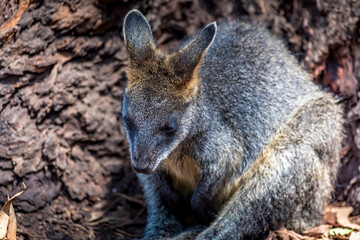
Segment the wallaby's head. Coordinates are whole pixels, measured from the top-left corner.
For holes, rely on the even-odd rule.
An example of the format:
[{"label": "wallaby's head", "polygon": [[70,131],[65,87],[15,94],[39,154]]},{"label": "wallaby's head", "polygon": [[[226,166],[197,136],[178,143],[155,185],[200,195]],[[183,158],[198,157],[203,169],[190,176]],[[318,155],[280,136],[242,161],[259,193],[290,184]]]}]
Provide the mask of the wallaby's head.
[{"label": "wallaby's head", "polygon": [[158,167],[162,160],[166,159],[176,147],[188,137],[195,119],[194,112],[199,94],[201,84],[198,78],[198,71],[202,61],[216,34],[216,24],[212,23],[208,25],[186,45],[176,53],[170,54],[163,54],[156,48],[150,26],[144,16],[138,10],[133,10],[126,15],[123,25],[123,32],[126,49],[129,57],[129,67],[127,71],[128,81],[123,94],[122,111],[122,120],[130,145],[131,163],[136,172],[151,173]]}]

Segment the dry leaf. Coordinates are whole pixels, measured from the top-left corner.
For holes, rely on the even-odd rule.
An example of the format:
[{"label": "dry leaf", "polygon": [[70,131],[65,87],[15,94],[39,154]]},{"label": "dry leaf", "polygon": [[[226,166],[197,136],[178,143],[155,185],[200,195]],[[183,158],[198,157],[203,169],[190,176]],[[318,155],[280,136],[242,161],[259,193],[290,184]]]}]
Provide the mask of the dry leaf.
[{"label": "dry leaf", "polygon": [[332,212],[325,210],[325,213],[323,219],[324,217],[325,222],[331,225],[335,226],[337,225],[336,222],[336,213],[334,212]]},{"label": "dry leaf", "polygon": [[0,213],[0,239],[2,239],[6,237],[8,224],[9,223],[9,219],[10,217],[5,212],[1,210]]},{"label": "dry leaf", "polygon": [[302,240],[306,239],[305,237],[293,231],[289,230],[285,228],[281,228],[281,229],[275,231],[275,232],[281,240]]},{"label": "dry leaf", "polygon": [[360,240],[360,232],[352,232],[350,236],[349,240]]},{"label": "dry leaf", "polygon": [[329,225],[321,225],[319,226],[318,226],[307,231],[304,231],[303,233],[309,236],[316,237],[321,237],[327,233],[329,233],[330,229],[333,226]]},{"label": "dry leaf", "polygon": [[352,213],[353,209],[352,207],[339,207],[328,206],[325,210],[325,216],[329,216],[328,217],[334,214],[336,215],[336,223],[330,223],[333,222],[333,219],[329,219],[331,220],[325,218],[325,220],[333,225],[339,225],[342,227],[353,229],[360,230],[360,225],[350,222],[349,217],[350,214]]},{"label": "dry leaf", "polygon": [[23,182],[24,189],[10,198],[8,200],[2,208],[1,207],[0,214],[0,239],[16,240],[16,232],[17,224],[15,212],[14,208],[12,204],[12,200],[17,197],[21,194],[26,190],[26,186]]},{"label": "dry leaf", "polygon": [[277,235],[272,231],[269,231],[269,235],[267,236],[265,240],[276,240],[277,239]]},{"label": "dry leaf", "polygon": [[352,213],[353,209],[352,207],[341,207],[343,208],[338,208],[337,215],[336,213],[337,219],[338,224],[342,226],[343,227],[345,227],[353,229],[360,230],[360,225],[353,223],[351,223],[349,219],[349,215]]},{"label": "dry leaf", "polygon": [[279,239],[284,240],[290,240],[290,236],[286,233],[281,231],[281,232],[276,231],[277,235],[278,235]]},{"label": "dry leaf", "polygon": [[17,221],[16,218],[15,211],[13,206],[11,202],[10,204],[9,215],[10,216],[8,228],[7,238],[10,240],[16,240]]}]

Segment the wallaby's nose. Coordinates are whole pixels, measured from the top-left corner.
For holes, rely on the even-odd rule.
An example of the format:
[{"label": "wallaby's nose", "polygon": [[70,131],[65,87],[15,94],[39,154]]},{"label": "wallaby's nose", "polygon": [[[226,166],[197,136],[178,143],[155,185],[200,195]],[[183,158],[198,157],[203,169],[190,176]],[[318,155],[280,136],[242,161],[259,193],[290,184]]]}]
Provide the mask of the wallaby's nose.
[{"label": "wallaby's nose", "polygon": [[132,163],[132,167],[137,173],[150,174],[151,172],[151,167],[150,169],[149,164],[142,162],[137,161]]},{"label": "wallaby's nose", "polygon": [[149,152],[151,152],[149,149],[148,145],[142,142],[140,142],[136,141],[133,148],[131,160],[132,167],[137,173],[150,174],[153,170],[152,168],[153,166],[151,158],[149,156]]}]

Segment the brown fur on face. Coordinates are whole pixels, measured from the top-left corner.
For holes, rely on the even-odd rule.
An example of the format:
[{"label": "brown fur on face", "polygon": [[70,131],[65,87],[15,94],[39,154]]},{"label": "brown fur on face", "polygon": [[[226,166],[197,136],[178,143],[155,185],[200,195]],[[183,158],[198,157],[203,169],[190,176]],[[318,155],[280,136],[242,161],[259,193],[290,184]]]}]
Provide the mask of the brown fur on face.
[{"label": "brown fur on face", "polygon": [[185,100],[188,100],[197,94],[199,87],[198,70],[201,64],[201,60],[194,70],[182,76],[176,76],[176,67],[179,56],[179,52],[169,55],[164,54],[157,49],[153,49],[153,54],[149,54],[151,57],[141,63],[141,66],[132,64],[126,72],[128,79],[128,83],[126,89],[125,88],[126,93],[131,92],[133,87],[137,85],[142,87],[146,86],[155,87],[160,90],[163,90],[160,95],[165,96],[170,94]]},{"label": "brown fur on face", "polygon": [[129,18],[126,18],[123,30],[126,49],[128,53],[130,61],[130,67],[127,73],[129,81],[128,90],[136,84],[140,84],[141,86],[148,87],[148,85],[155,86],[164,90],[163,93],[166,92],[183,99],[188,100],[198,93],[199,83],[198,71],[207,51],[215,38],[217,29],[215,23],[209,24],[191,41],[178,51],[172,54],[164,54],[156,48],[151,31],[150,26],[144,17],[138,12],[134,11]]}]

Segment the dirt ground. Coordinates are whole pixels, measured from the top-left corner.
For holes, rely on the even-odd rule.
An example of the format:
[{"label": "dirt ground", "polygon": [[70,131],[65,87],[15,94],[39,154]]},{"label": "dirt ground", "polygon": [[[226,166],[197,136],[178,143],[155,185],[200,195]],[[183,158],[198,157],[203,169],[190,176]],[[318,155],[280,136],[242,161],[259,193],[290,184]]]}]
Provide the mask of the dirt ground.
[{"label": "dirt ground", "polygon": [[325,90],[335,92],[344,106],[346,135],[342,151],[342,164],[333,201],[343,202],[355,208],[354,215],[360,214],[360,101],[359,83],[360,79],[360,1],[354,0],[236,0],[151,0],[147,1],[109,0],[0,0],[0,206],[6,202],[7,194],[13,194],[21,189],[21,182],[25,182],[28,190],[13,202],[19,223],[18,239],[128,239],[142,236],[146,218],[146,208],[141,189],[129,163],[128,145],[120,122],[121,98],[127,60],[121,34],[122,21],[126,13],[133,8],[139,9],[150,22],[157,44],[165,51],[175,50],[183,40],[194,34],[208,23],[215,20],[219,23],[228,19],[240,19],[257,21],[265,26],[285,42],[301,64]]}]

